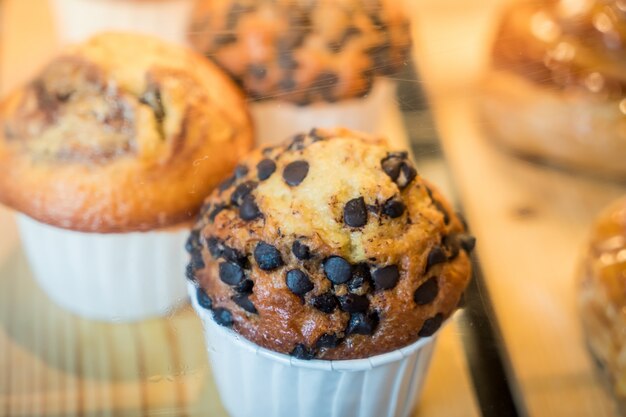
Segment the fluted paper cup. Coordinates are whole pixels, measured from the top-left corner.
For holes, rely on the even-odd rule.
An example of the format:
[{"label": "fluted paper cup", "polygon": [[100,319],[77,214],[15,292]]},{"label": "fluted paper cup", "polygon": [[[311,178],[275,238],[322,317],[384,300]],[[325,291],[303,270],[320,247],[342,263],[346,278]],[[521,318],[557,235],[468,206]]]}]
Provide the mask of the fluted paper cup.
[{"label": "fluted paper cup", "polygon": [[[396,88],[396,82],[379,77],[375,82],[371,91],[366,97],[342,100],[335,103],[318,103],[302,106],[269,98],[265,100],[251,103],[250,107],[255,126],[258,143],[279,143],[296,134],[306,132],[315,127],[322,128],[333,128],[339,126],[366,133],[385,135],[392,139],[404,133],[402,117],[397,101]],[[405,144],[407,138],[400,138]]]},{"label": "fluted paper cup", "polygon": [[85,233],[67,230],[43,224],[23,215],[18,215],[18,224],[23,245],[36,280],[51,299],[59,305],[74,313],[87,318],[110,321],[132,321],[169,314],[174,309],[187,300],[187,291],[184,276],[185,266],[188,260],[184,247],[189,232],[184,228],[165,231],[158,231],[111,234]]},{"label": "fluted paper cup", "polygon": [[364,359],[331,361],[325,360],[301,360],[262,348],[240,336],[233,331],[215,323],[209,310],[204,309],[197,303],[196,286],[188,284],[192,305],[202,320],[213,374],[224,406],[232,417],[257,417],[261,416],[284,417],[407,417],[416,406],[430,360],[436,337],[424,338],[404,348],[384,354]]},{"label": "fluted paper cup", "polygon": [[168,41],[180,44],[186,44],[186,33],[193,0],[53,0],[52,4],[56,22],[57,31],[62,42],[69,43],[74,43],[82,41],[99,32],[112,30],[137,32],[155,36]]}]

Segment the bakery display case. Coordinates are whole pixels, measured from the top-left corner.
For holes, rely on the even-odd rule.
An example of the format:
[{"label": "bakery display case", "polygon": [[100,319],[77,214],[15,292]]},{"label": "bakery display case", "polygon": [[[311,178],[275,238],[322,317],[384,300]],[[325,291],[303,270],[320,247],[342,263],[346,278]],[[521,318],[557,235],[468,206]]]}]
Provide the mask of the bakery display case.
[{"label": "bakery display case", "polygon": [[[0,94],[1,98],[0,195],[0,220],[0,416],[229,416],[544,416],[617,417],[625,415],[624,361],[625,227],[621,68],[626,7],[621,0],[465,0],[343,1],[217,0],[213,2],[174,0],[0,0]],[[125,201],[153,196],[155,201],[136,211],[158,222],[102,223],[117,195],[99,202],[103,211],[70,212],[79,205],[84,188],[76,186],[55,216],[53,200],[36,205],[44,183],[58,191],[85,181],[121,160],[109,155],[82,173],[60,179],[58,167],[38,176],[33,174],[52,152],[66,163],[96,144],[119,149],[117,140],[137,131],[108,121],[110,107],[120,109],[123,122],[143,113],[148,134],[142,136],[141,167],[150,167],[150,157],[163,166],[184,149],[186,137],[177,133],[178,113],[198,103],[186,134],[210,147],[212,138],[222,147],[185,156],[205,189],[186,195],[185,164],[170,180],[137,170],[124,187]],[[89,239],[69,245],[47,235],[62,227],[75,230],[72,218],[87,232],[135,232],[177,225],[187,230],[167,250],[146,246],[146,253],[113,242],[112,264],[104,267]],[[9,152],[11,135],[27,143],[31,166]],[[337,124],[388,137],[388,148],[379,147],[368,136],[332,127]],[[56,67],[47,64],[68,56],[68,43],[84,57]],[[184,289],[158,290],[159,270]],[[141,304],[165,293],[176,300],[164,307]],[[58,138],[40,133],[51,123],[67,123]],[[67,97],[58,90],[76,83],[84,80],[84,89]],[[99,79],[81,60],[86,56],[104,68]],[[188,223],[167,220],[179,208],[190,213]],[[163,273],[166,259],[181,265],[178,272]],[[155,78],[152,59],[169,68]],[[49,113],[33,111],[43,102],[55,104]],[[111,29],[144,35],[98,34]],[[72,271],[78,292],[65,281]],[[46,286],[41,277],[56,275],[56,281]],[[197,76],[211,84],[189,85]],[[132,147],[121,157],[141,155]],[[107,76],[108,88],[96,87]],[[50,225],[41,225],[16,210]],[[170,195],[174,203],[159,206]]]}]

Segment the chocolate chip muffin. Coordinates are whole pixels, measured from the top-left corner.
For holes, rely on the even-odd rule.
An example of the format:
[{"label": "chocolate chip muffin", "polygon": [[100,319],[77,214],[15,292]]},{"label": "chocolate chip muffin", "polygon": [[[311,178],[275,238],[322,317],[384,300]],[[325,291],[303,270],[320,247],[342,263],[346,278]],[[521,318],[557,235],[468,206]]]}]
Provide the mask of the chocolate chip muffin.
[{"label": "chocolate chip muffin", "polygon": [[517,2],[505,11],[494,41],[491,68],[486,75],[481,103],[484,125],[494,140],[517,153],[560,165],[604,175],[623,177],[626,173],[626,165],[623,161],[626,154],[626,59],[626,11],[621,0],[597,0],[578,2],[559,0],[545,0],[530,2]]},{"label": "chocolate chip muffin", "polygon": [[201,0],[196,2],[188,38],[195,48],[213,59],[242,84],[250,97],[278,99],[303,105],[313,102],[332,102],[343,99],[367,95],[371,88],[374,77],[396,73],[405,62],[410,43],[409,23],[400,1],[392,0],[312,0],[304,1],[278,0]]},{"label": "chocolate chip muffin", "polygon": [[166,227],[190,220],[199,208],[205,195],[233,169],[239,156],[251,147],[252,137],[250,119],[241,93],[228,77],[206,59],[192,52],[146,36],[116,33],[108,33],[93,37],[89,41],[66,50],[51,62],[28,84],[12,93],[0,106],[0,202],[42,222],[66,229],[99,233],[142,231]]},{"label": "chocolate chip muffin", "polygon": [[626,326],[626,198],[622,198],[601,214],[591,231],[591,236],[582,267],[582,278],[579,289],[579,302],[584,330],[590,350],[609,378],[610,384],[623,408],[626,411],[626,334],[624,330]]},{"label": "chocolate chip muffin", "polygon": [[315,129],[307,134],[296,135],[289,144],[255,151],[241,161],[234,174],[208,197],[186,247],[193,256],[186,274],[198,284],[199,305],[212,310],[215,321],[234,330],[259,346],[300,358],[349,359],[369,357],[406,346],[422,337],[431,336],[456,308],[471,275],[470,253],[475,240],[467,234],[462,223],[439,193],[418,175],[406,152],[391,152],[384,140],[368,138],[344,129],[328,130]]}]

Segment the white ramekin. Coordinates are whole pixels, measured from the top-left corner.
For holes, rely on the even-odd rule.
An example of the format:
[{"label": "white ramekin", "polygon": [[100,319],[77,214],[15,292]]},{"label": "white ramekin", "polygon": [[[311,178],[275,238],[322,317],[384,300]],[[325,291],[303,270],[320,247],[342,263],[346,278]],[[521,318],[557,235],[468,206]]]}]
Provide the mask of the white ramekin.
[{"label": "white ramekin", "polygon": [[218,325],[212,320],[211,312],[199,306],[196,296],[196,288],[191,282],[188,286],[193,307],[202,320],[213,374],[224,406],[232,417],[257,417],[261,416],[286,417],[407,417],[415,407],[422,387],[437,336],[422,339],[402,349],[365,359],[332,361],[322,360],[301,360],[262,348],[252,343],[231,330]]},{"label": "white ramekin", "polygon": [[185,242],[189,232],[185,227],[178,230],[115,234],[84,233],[62,229],[43,224],[23,215],[18,215],[17,219],[22,242],[36,280],[53,301],[72,312],[84,317],[98,320],[126,322],[167,315],[188,299],[184,273],[188,257],[184,250]]},{"label": "white ramekin", "polygon": [[277,144],[296,134],[306,132],[315,127],[324,128],[331,128],[339,126],[366,133],[383,135],[391,141],[406,146],[407,140],[400,109],[397,100],[396,83],[390,79],[380,78],[375,81],[371,91],[366,97],[343,100],[335,103],[316,103],[306,106],[302,106],[270,99],[251,103],[250,107],[256,131],[257,141],[264,144]]},{"label": "white ramekin", "polygon": [[111,30],[129,31],[142,33],[156,36],[164,40],[180,44],[186,44],[187,25],[194,0],[53,0],[52,4],[56,22],[57,31],[62,42],[67,43],[73,43],[82,41],[99,32]]}]

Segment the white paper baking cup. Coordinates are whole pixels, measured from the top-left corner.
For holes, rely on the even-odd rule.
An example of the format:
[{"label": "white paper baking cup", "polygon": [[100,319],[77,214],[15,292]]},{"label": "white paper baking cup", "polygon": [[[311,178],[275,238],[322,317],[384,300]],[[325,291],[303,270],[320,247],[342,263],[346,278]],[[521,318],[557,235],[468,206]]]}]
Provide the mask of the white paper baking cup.
[{"label": "white paper baking cup", "polygon": [[393,80],[378,77],[367,97],[343,100],[336,103],[315,103],[305,106],[299,106],[286,102],[270,99],[251,103],[250,107],[255,127],[258,143],[277,144],[298,133],[305,133],[314,127],[331,128],[340,126],[365,133],[383,135],[390,140],[392,145],[396,143],[406,145],[407,140],[400,109],[397,101],[396,84]]},{"label": "white paper baking cup", "polygon": [[407,417],[416,406],[430,360],[436,337],[424,338],[402,349],[365,359],[332,361],[318,360],[301,360],[259,347],[234,332],[215,323],[209,311],[199,306],[196,296],[196,286],[188,284],[192,305],[202,320],[213,373],[223,404],[231,417],[257,417],[261,416],[286,417]]},{"label": "white paper baking cup", "polygon": [[43,224],[23,215],[18,215],[18,224],[23,245],[36,280],[51,299],[61,306],[83,317],[109,321],[134,321],[168,314],[188,299],[184,273],[188,257],[184,250],[185,242],[189,232],[185,229],[170,231],[155,231],[139,233],[109,234],[85,233],[66,230]]},{"label": "white paper baking cup", "polygon": [[112,30],[137,32],[156,36],[164,40],[180,44],[186,44],[186,37],[188,20],[191,13],[192,0],[52,0],[57,29],[61,42],[74,43],[82,41],[99,32]]}]

